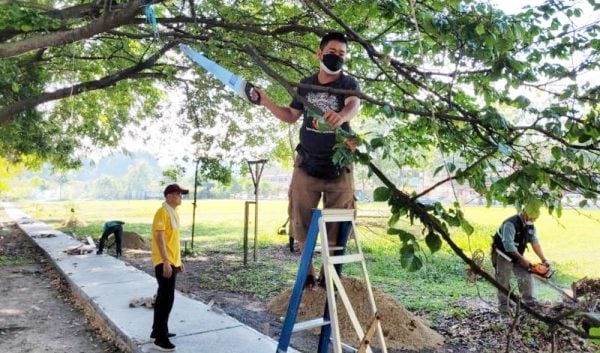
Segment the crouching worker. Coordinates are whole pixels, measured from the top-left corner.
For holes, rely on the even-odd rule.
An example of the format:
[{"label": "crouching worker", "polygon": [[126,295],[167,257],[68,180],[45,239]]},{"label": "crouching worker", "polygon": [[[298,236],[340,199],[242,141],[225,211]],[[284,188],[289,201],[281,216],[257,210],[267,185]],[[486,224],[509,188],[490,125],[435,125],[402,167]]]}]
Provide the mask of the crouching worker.
[{"label": "crouching worker", "polygon": [[[542,262],[545,268],[549,270],[549,265],[544,255],[536,234],[536,230],[534,224],[539,215],[539,209],[535,210],[531,210],[527,209],[505,220],[493,237],[493,241],[491,258],[496,272],[496,281],[500,283],[504,288],[510,289],[510,282],[511,272],[515,274],[522,300],[525,304],[530,306],[536,304],[533,294],[534,290],[534,284],[532,275],[531,275],[533,264],[523,256],[529,242],[531,243],[533,250]],[[503,292],[498,291],[499,312],[502,314],[509,314],[510,310],[508,298]]]},{"label": "crouching worker", "polygon": [[116,257],[120,257],[122,254],[122,247],[123,229],[122,225],[126,223],[125,222],[115,220],[109,221],[104,224],[103,232],[100,240],[98,245],[98,249],[96,253],[99,255],[103,254],[104,245],[108,238],[110,234],[114,234],[115,239],[116,251]]}]

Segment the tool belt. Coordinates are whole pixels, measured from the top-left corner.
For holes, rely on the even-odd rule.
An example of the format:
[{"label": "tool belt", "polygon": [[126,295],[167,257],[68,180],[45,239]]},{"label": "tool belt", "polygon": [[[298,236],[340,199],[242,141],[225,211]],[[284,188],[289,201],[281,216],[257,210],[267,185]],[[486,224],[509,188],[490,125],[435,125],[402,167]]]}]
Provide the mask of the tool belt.
[{"label": "tool belt", "polygon": [[322,155],[309,153],[300,144],[295,148],[301,158],[301,162],[299,166],[302,169],[309,175],[316,178],[328,180],[332,180],[336,179],[344,173],[348,173],[349,169],[346,167],[339,167],[334,164],[332,160],[332,156],[329,154],[324,154]]}]

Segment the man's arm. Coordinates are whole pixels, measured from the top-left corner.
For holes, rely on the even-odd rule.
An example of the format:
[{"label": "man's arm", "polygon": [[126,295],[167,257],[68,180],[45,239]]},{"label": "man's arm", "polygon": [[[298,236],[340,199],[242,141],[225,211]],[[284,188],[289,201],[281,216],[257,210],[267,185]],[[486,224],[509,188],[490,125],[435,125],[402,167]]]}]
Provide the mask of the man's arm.
[{"label": "man's arm", "polygon": [[254,88],[260,95],[260,104],[266,107],[270,111],[271,111],[276,118],[284,122],[292,124],[296,122],[299,118],[302,113],[302,111],[289,107],[285,107],[279,106],[273,102],[267,94],[262,90]]},{"label": "man's arm", "polygon": [[341,125],[345,122],[350,122],[353,117],[357,114],[360,108],[360,99],[354,95],[350,97],[346,98],[344,108],[340,112],[328,111],[324,113],[324,118],[331,126],[335,128]]},{"label": "man's arm", "polygon": [[514,252],[510,252],[509,255],[516,259],[517,262],[523,267],[527,269],[528,269],[531,267],[531,263],[524,257],[516,251]]},{"label": "man's arm", "polygon": [[165,232],[161,230],[157,230],[154,234],[154,240],[156,243],[162,260],[163,266],[163,278],[170,278],[172,274],[172,269],[167,254],[166,245],[164,240],[164,236]]},{"label": "man's arm", "polygon": [[539,258],[543,263],[547,263],[547,261],[544,255],[541,247],[538,241],[537,243],[532,243],[532,247],[534,251]]}]

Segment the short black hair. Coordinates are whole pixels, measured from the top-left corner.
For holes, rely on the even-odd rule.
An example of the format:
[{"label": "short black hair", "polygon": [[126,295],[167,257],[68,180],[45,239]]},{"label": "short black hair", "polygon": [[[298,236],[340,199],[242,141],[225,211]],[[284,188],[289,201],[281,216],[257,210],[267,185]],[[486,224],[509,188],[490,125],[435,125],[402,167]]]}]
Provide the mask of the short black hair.
[{"label": "short black hair", "polygon": [[344,33],[338,32],[329,32],[322,37],[320,43],[320,49],[322,50],[329,42],[333,40],[341,42],[347,45],[347,39]]}]

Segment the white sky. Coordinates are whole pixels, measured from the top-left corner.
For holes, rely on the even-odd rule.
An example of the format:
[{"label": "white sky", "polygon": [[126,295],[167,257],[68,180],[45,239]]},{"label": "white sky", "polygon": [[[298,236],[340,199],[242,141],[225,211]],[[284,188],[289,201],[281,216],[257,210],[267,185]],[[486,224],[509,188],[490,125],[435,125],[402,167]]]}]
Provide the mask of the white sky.
[{"label": "white sky", "polygon": [[497,7],[498,7],[508,14],[513,14],[517,13],[521,10],[528,5],[533,6],[537,6],[543,3],[545,1],[541,0],[490,0],[489,2]]}]

